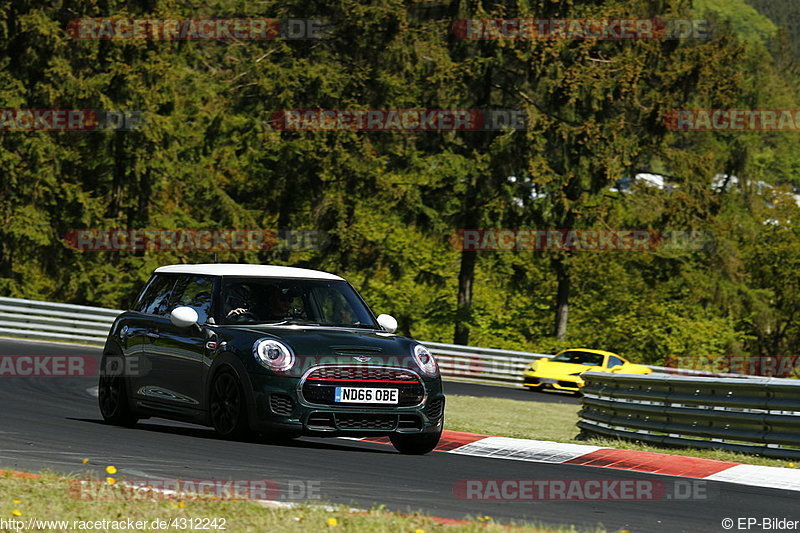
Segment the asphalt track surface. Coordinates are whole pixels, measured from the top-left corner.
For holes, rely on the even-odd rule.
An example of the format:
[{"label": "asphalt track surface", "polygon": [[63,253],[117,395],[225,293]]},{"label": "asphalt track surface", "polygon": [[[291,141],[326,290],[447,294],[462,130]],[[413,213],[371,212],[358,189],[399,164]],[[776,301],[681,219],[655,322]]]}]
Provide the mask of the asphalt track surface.
[{"label": "asphalt track surface", "polygon": [[[465,501],[453,496],[455,482],[466,479],[607,480],[648,480],[670,483],[676,478],[583,466],[549,464],[467,456],[437,452],[422,456],[401,456],[389,446],[341,439],[302,439],[281,445],[252,442],[230,442],[217,439],[210,429],[152,418],[131,429],[103,425],[94,397],[87,391],[96,385],[96,377],[66,378],[0,378],[0,383],[0,468],[37,472],[46,468],[65,473],[101,475],[105,465],[115,465],[128,478],[205,479],[271,479],[284,486],[297,481],[315,482],[322,500],[365,507],[378,503],[400,512],[421,511],[428,515],[460,519],[485,514],[500,522],[531,522],[555,525],[572,523],[582,529],[603,526],[610,531],[653,532],[723,532],[722,518],[773,517],[800,520],[797,492],[707,481],[705,499],[689,500],[558,502],[504,501]],[[40,355],[99,354],[99,349],[22,341],[0,340],[0,355]],[[496,387],[448,386],[450,394],[486,390],[485,395],[497,395]],[[522,394],[521,398],[539,397],[529,392],[511,390],[501,394]],[[91,458],[90,468],[80,462],[84,458]]]},{"label": "asphalt track surface", "polygon": [[533,392],[527,389],[502,386],[487,385],[465,382],[446,381],[444,384],[444,393],[451,395],[457,395],[501,398],[514,400],[553,403],[564,403],[577,404],[580,402],[579,398],[570,393],[555,391],[551,391]]}]

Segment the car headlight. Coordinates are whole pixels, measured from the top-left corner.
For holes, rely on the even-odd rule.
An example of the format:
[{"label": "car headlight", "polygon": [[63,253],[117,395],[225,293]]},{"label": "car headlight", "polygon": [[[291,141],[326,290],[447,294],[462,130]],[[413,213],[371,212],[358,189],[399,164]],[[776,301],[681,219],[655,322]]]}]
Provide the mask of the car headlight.
[{"label": "car headlight", "polygon": [[413,356],[417,364],[424,374],[431,376],[437,376],[439,372],[438,365],[435,359],[428,349],[420,344],[414,345]]},{"label": "car headlight", "polygon": [[253,354],[257,361],[263,366],[271,370],[280,372],[288,370],[295,364],[295,356],[292,350],[285,344],[273,339],[260,339],[254,343],[253,350]]}]

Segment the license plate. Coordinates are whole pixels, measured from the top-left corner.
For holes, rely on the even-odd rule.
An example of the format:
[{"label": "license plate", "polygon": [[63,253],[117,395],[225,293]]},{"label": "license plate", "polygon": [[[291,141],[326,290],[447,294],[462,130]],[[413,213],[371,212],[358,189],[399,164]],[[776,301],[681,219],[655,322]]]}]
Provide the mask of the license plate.
[{"label": "license plate", "polygon": [[541,378],[540,381],[540,383],[545,384],[554,384],[558,382],[559,381],[555,379],[545,378]]},{"label": "license plate", "polygon": [[335,392],[335,402],[340,403],[365,403],[394,404],[398,404],[398,389],[378,388],[342,387],[336,387]]}]

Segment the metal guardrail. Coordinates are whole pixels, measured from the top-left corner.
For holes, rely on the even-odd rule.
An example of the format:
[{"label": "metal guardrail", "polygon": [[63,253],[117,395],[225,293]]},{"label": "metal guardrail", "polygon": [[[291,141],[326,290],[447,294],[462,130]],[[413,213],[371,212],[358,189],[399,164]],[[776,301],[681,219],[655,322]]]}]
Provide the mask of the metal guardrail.
[{"label": "metal guardrail", "polygon": [[96,345],[104,345],[111,325],[121,310],[4,297],[0,297],[0,335],[44,340],[65,341]]},{"label": "metal guardrail", "polygon": [[511,385],[522,386],[524,369],[533,361],[540,358],[552,358],[553,354],[544,354],[484,348],[420,341],[427,347],[436,358],[443,376],[447,377]]},{"label": "metal guardrail", "polygon": [[[12,298],[0,297],[0,335],[44,340],[74,342],[101,346],[105,344],[107,334],[114,319],[122,310]],[[545,354],[457,345],[420,341],[427,346],[437,359],[443,376],[457,379],[522,387],[524,369],[533,361],[540,358],[552,358],[553,354]],[[714,377],[750,377],[733,374],[716,374],[708,372],[660,367],[650,367],[655,372]]]},{"label": "metal guardrail", "polygon": [[721,449],[778,458],[800,458],[800,380],[773,378],[755,378],[750,379],[681,377],[664,375],[628,375],[590,372],[583,375],[585,383],[578,426],[584,433],[644,441],[656,444]]}]

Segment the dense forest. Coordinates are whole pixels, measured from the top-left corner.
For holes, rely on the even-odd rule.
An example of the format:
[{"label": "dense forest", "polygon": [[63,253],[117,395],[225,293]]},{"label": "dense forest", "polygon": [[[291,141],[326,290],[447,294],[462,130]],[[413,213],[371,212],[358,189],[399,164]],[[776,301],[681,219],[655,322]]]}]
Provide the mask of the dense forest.
[{"label": "dense forest", "polygon": [[[397,316],[401,332],[425,340],[537,351],[579,346],[610,349],[640,362],[658,363],[673,355],[797,354],[800,346],[800,131],[681,131],[668,127],[664,117],[677,109],[800,109],[800,4],[792,0],[541,0],[494,2],[443,0],[360,2],[211,0],[205,3],[170,0],[10,0],[0,4],[0,109],[106,109],[142,113],[140,128],[78,132],[0,131],[0,295],[114,307],[126,307],[156,266],[179,262],[235,261],[312,267],[341,274],[356,286],[376,312]],[[77,40],[67,29],[76,18],[314,18],[324,21],[323,38],[252,40]],[[551,19],[626,18],[709,19],[713,30],[708,38],[625,40],[569,39],[462,39],[453,30],[455,20],[511,18]],[[440,109],[519,110],[526,116],[525,127],[475,131],[302,131],[276,127],[276,110]],[[460,229],[642,229],[704,236],[701,244],[642,251],[468,251],[453,245]],[[311,247],[276,246],[262,251],[145,250],[77,251],[67,236],[82,229],[264,229],[280,235],[308,230],[326,236]],[[632,179],[643,173],[662,177],[662,182]]]}]

